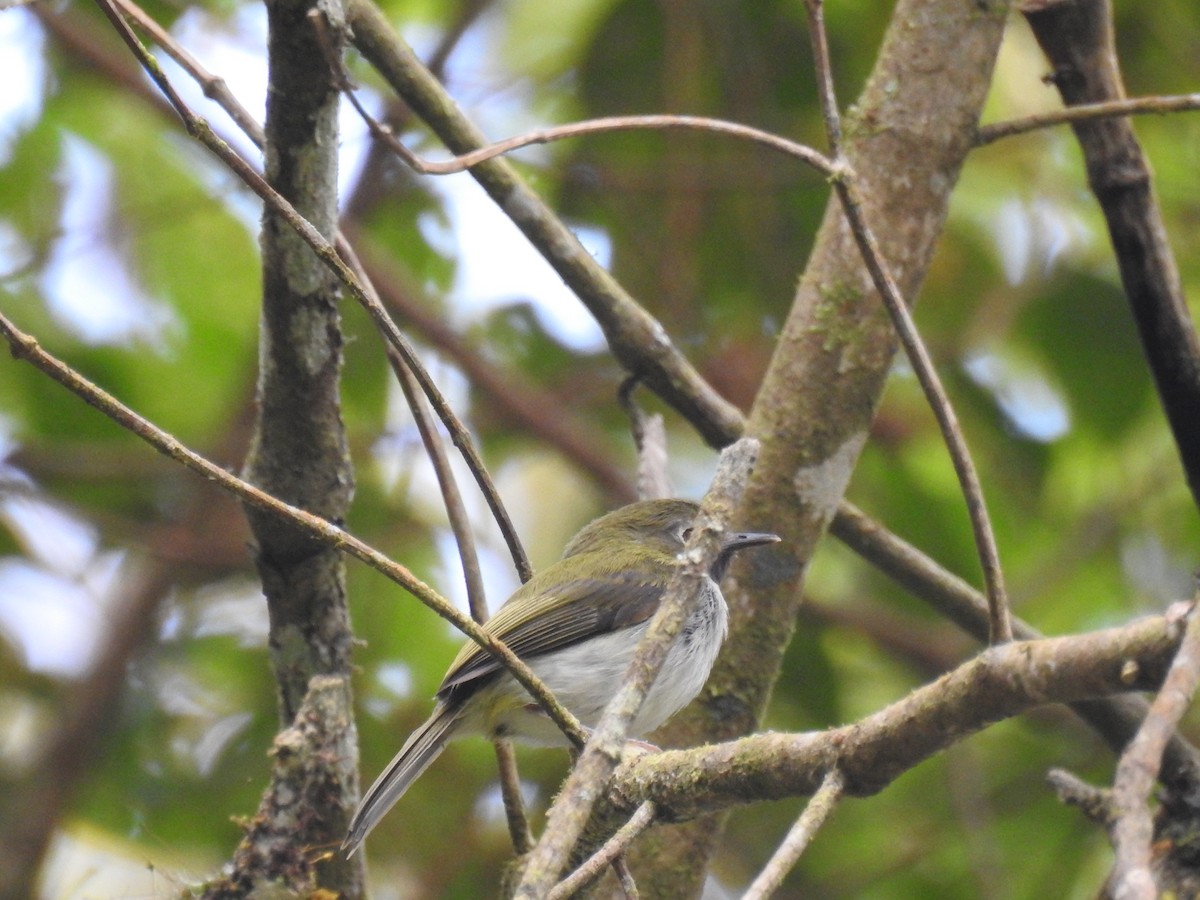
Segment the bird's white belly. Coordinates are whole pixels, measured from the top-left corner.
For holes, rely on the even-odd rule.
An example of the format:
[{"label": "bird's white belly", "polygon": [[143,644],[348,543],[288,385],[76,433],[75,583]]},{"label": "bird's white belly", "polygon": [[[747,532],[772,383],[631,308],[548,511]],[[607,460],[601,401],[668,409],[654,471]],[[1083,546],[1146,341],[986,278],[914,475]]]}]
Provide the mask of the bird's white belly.
[{"label": "bird's white belly", "polygon": [[[606,705],[620,687],[637,646],[648,627],[648,621],[626,630],[588,639],[562,650],[526,660],[557,698],[586,726],[595,727]],[[727,631],[727,608],[718,586],[709,579],[698,609],[687,619],[630,729],[630,738],[652,731],[693,699],[703,688]],[[483,690],[521,698],[521,704],[495,704],[506,711],[490,722],[472,723],[480,730],[534,744],[565,745],[561,732],[507,673]]]}]

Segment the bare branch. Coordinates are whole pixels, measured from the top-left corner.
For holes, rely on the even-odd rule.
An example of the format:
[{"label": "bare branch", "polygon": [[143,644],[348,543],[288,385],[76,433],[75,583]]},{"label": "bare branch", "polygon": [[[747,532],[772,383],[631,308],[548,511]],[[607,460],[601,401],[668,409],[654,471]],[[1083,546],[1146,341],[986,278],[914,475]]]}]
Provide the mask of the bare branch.
[{"label": "bare branch", "polygon": [[1090,820],[1110,832],[1115,819],[1111,791],[1091,785],[1065,769],[1055,768],[1048,772],[1046,778],[1061,802],[1079,809]]},{"label": "bare branch", "polygon": [[1120,758],[1112,791],[1112,804],[1117,816],[1111,831],[1116,857],[1110,884],[1112,895],[1120,900],[1151,900],[1159,894],[1150,868],[1153,825],[1147,801],[1160,767],[1164,748],[1190,704],[1200,681],[1200,619],[1193,602],[1167,614],[1187,620],[1184,637],[1165,680],[1142,726]]},{"label": "bare branch", "polygon": [[953,408],[880,247],[866,220],[855,174],[838,149],[841,131],[830,71],[821,0],[805,0],[809,21],[822,107],[839,172],[832,180],[864,262],[891,318],[902,345],[934,413],[948,450],[965,499],[983,572],[989,608],[991,644],[1012,640],[1011,620],[998,552],[979,478]]},{"label": "bare branch", "polygon": [[618,769],[609,788],[609,799],[617,809],[631,810],[648,799],[656,803],[663,821],[680,821],[742,804],[814,793],[831,768],[841,769],[847,795],[873,795],[922,761],[994,723],[1051,703],[1071,703],[1160,686],[1183,639],[1184,625],[1177,617],[1156,616],[1098,632],[996,645],[932,683],[856,723],[823,732],[793,734],[765,733],[689,750],[667,750],[626,760]]},{"label": "bare branch", "polygon": [[607,707],[549,812],[543,834],[528,861],[515,897],[535,898],[543,896],[555,883],[585,826],[604,784],[620,761],[627,732],[699,593],[699,589],[719,551],[719,538],[743,491],[757,457],[759,441],[745,437],[722,452],[718,468],[677,567],[629,667],[625,682]]},{"label": "bare branch", "polygon": [[1200,110],[1200,93],[1182,95],[1158,96],[1113,100],[1081,104],[1062,109],[1008,121],[988,124],[980,127],[976,136],[976,146],[984,146],[1004,138],[1065,124],[1073,125],[1094,120],[1152,114],[1161,115],[1176,112]]},{"label": "bare branch", "polygon": [[592,856],[550,891],[547,900],[563,900],[573,896],[599,878],[609,865],[613,864],[639,835],[654,823],[656,810],[653,803],[648,801],[641,804],[627,822]]},{"label": "bare branch", "polygon": [[765,900],[778,889],[805,849],[836,807],[841,798],[844,788],[844,781],[839,771],[835,769],[829,772],[778,849],[744,894],[742,900]]},{"label": "bare branch", "polygon": [[14,357],[27,361],[118,424],[173,460],[255,507],[285,517],[294,525],[334,548],[356,558],[398,584],[497,658],[548,713],[564,732],[582,745],[585,736],[577,720],[559,704],[532,671],[505,644],[489,634],[409,570],[345,531],[316,516],[280,501],[197,454],[42,349],[34,338],[18,329],[0,313],[0,333],[9,344]]},{"label": "bare branch", "polygon": [[[843,502],[830,530],[850,548],[982,643],[988,636],[988,609],[985,597],[967,583],[868,517],[848,502]],[[1082,701],[1072,704],[1073,711],[1101,736],[1115,753],[1120,753],[1140,727],[1149,707],[1141,697],[1131,695],[1098,700]],[[1163,781],[1181,795],[1193,795],[1200,780],[1200,753],[1176,731],[1171,737],[1164,752]],[[1015,637],[1024,640],[1042,638],[1042,634],[1017,617],[1013,619]]]}]

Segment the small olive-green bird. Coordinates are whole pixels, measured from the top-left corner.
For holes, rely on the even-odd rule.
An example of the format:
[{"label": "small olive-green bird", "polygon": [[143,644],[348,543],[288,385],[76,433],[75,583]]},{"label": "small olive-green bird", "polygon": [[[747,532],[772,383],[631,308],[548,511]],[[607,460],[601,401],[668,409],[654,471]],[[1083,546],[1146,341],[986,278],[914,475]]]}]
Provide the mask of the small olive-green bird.
[{"label": "small olive-green bird", "polygon": [[[587,524],[568,544],[560,560],[537,574],[514,593],[484,628],[507,644],[585,726],[594,727],[621,684],[637,646],[661,600],[697,514],[699,506],[686,500],[640,500]],[[468,733],[551,746],[567,743],[555,724],[493,657],[471,640],[462,647],[441,683],[432,715],[411,736],[365,794],[351,822],[343,847],[352,855],[382,817],[442,751],[448,739]],[[705,684],[727,631],[727,606],[718,584],[736,551],[780,540],[775,534],[734,533],[725,535],[698,603],[686,620],[628,733],[633,738],[653,730],[693,699]]]}]

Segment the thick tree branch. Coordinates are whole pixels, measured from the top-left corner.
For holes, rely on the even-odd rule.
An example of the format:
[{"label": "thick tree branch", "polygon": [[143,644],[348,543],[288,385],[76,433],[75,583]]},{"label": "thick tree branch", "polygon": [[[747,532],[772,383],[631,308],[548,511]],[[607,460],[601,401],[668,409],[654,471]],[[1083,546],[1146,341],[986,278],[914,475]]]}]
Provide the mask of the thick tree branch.
[{"label": "thick tree branch", "polygon": [[738,805],[813,793],[834,766],[844,775],[846,794],[865,797],[878,792],[920,762],[994,723],[1052,703],[1089,701],[1131,691],[1154,690],[1162,683],[1182,640],[1186,623],[1179,615],[1149,617],[1117,628],[1066,637],[1017,642],[989,648],[950,673],[859,722],[828,731],[798,734],[764,733],[729,742],[688,750],[671,750],[635,757],[618,767],[608,796],[619,809],[629,812],[648,799],[655,803],[662,821],[680,821]]},{"label": "thick tree branch", "polygon": [[[246,479],[273,496],[333,523],[345,521],[354,487],[354,476],[341,409],[342,338],[339,282],[275,207],[265,206],[260,235],[263,281],[258,388],[258,416],[245,466]],[[258,821],[278,839],[290,834],[294,846],[333,844],[344,833],[359,793],[357,736],[354,730],[349,676],[352,641],[343,559],[335,549],[273,514],[247,504],[246,511],[255,540],[254,556],[269,611],[268,647],[279,696],[281,724],[293,725],[315,675],[336,676],[343,688],[308,710],[311,732],[302,728],[296,739],[311,738],[329,729],[341,736],[331,743],[296,748],[313,770],[304,779],[321,785],[304,821],[308,840],[296,841],[295,810],[289,803],[260,805]],[[329,241],[337,234],[338,94],[327,73],[309,64],[317,48],[306,16],[317,0],[272,0],[266,4],[268,25],[268,83],[264,149],[266,181]],[[314,861],[312,884],[351,899],[365,892],[363,862],[333,854]],[[271,881],[273,852],[250,853],[250,863],[267,866],[256,874]],[[276,756],[274,777],[291,782],[288,758]]]},{"label": "thick tree branch", "polygon": [[[275,209],[265,208],[261,233],[263,286],[258,393],[259,415],[245,468],[247,479],[272,495],[333,522],[344,521],[355,483],[340,407],[342,348],[338,281]],[[306,18],[309,0],[274,0],[267,4],[269,85],[265,137],[265,176],[270,185],[328,240],[337,232],[337,92],[326,73],[313,71],[310,61],[317,48]],[[271,615],[269,645],[280,691],[282,723],[290,724],[314,674],[348,674],[351,639],[343,570],[337,554],[276,517],[247,508],[256,543],[256,559]]]},{"label": "thick tree branch", "polygon": [[[731,633],[700,703],[680,715],[667,727],[665,744],[687,745],[749,733],[758,726],[792,633],[806,566],[839,506],[893,364],[896,344],[893,327],[881,304],[837,197],[831,198],[793,304],[747,424],[746,433],[762,440],[762,455],[742,504],[782,534],[784,550],[737,562],[726,594],[731,610]],[[951,193],[974,136],[1007,15],[1007,3],[966,4],[952,0],[900,0],[895,10],[874,70],[843,125],[843,154],[860,179],[865,211],[903,298],[916,298],[948,209]],[[649,881],[662,858],[693,861],[710,856],[721,826],[718,820],[706,819],[673,831],[645,850],[647,874],[637,870],[640,885],[654,895],[689,896],[700,885]]]},{"label": "thick tree branch", "polygon": [[[1200,343],[1183,292],[1180,277],[1154,191],[1151,172],[1129,118],[1109,118],[1074,122],[1072,126],[1083,151],[1090,185],[1105,216],[1123,284],[1154,381],[1173,434],[1194,500],[1200,506]],[[1020,7],[1053,67],[1051,79],[1067,106],[1121,100],[1125,94],[1116,52],[1110,0],[1031,0]]]},{"label": "thick tree branch", "polygon": [[[716,395],[669,341],[662,326],[622,289],[533,191],[529,189],[506,160],[493,158],[474,167],[471,174],[535,245],[590,310],[605,333],[614,355],[632,373],[640,374],[651,387],[687,416],[714,446],[724,446],[739,430],[741,417],[736,408]],[[463,116],[440,83],[423,66],[370,0],[351,0],[346,7],[356,46],[454,153],[472,152],[488,143],[482,134]]]},{"label": "thick tree branch", "polygon": [[[988,634],[987,603],[981,593],[912,546],[899,539],[845,501],[830,530],[851,548],[979,641],[986,642]],[[1138,730],[1148,711],[1148,703],[1141,697],[1128,695],[1097,700],[1086,700],[1071,704],[1072,710],[1103,738],[1114,753],[1120,753]],[[1168,741],[1164,754],[1161,776],[1163,783],[1182,798],[1196,796],[1200,790],[1200,753],[1176,731]],[[1027,640],[1041,638],[1043,634],[1016,617],[1012,627],[1017,638]]]},{"label": "thick tree branch", "polygon": [[[292,725],[276,735],[271,751],[273,760],[271,780],[255,816],[245,825],[245,833],[234,854],[232,868],[219,879],[205,885],[199,895],[206,900],[229,900],[251,896],[276,895],[313,897],[327,895],[329,879],[323,874],[334,854],[328,852],[327,823],[340,817],[343,797],[357,793],[357,770],[330,765],[330,761],[357,757],[357,734],[353,722],[350,679],[346,676],[315,675]],[[349,896],[347,885],[339,896]],[[338,779],[351,778],[349,784]]]}]

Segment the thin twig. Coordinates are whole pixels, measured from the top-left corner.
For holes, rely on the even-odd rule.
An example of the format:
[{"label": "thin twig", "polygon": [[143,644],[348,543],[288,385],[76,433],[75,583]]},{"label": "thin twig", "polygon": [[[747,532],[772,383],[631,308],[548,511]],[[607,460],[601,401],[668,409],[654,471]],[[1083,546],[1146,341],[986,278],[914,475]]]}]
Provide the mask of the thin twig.
[{"label": "thin twig", "polygon": [[[670,340],[663,326],[629,295],[595,259],[539,195],[528,187],[508,161],[497,157],[475,165],[470,174],[528,238],[590,311],[603,331],[616,360],[630,372],[640,373],[648,385],[690,421],[713,447],[723,447],[739,435],[743,424],[741,413],[710,386]],[[381,75],[454,153],[470,153],[489,143],[458,108],[445,89],[420,62],[371,0],[346,0],[346,10],[356,46]]]},{"label": "thin twig", "polygon": [[[449,522],[458,548],[471,615],[481,626],[488,620],[489,613],[483,581],[470,520],[452,472],[448,458],[425,400],[412,374],[394,349],[387,346],[388,360],[404,393],[438,480]],[[505,811],[514,851],[519,855],[527,850],[531,841],[531,830],[521,797],[519,774],[511,744],[501,738],[494,743]]]},{"label": "thin twig", "polygon": [[467,511],[431,414],[412,374],[392,347],[387,347],[388,361],[404,394],[438,481],[449,523],[457,545],[462,568],[469,609],[473,618],[481,625],[487,622],[489,611],[473,533]]},{"label": "thin twig", "polygon": [[846,779],[846,793],[859,798],[878,793],[919,763],[999,721],[1053,704],[1160,688],[1183,637],[1183,622],[1153,615],[1107,630],[992,646],[934,682],[923,685],[896,702],[853,723],[823,732],[784,733],[764,732],[701,747],[640,755],[625,761],[603,794],[621,808],[630,809],[651,798],[677,822],[740,805],[814,794],[831,768],[837,767]]},{"label": "thin twig", "polygon": [[612,867],[624,896],[626,900],[639,900],[640,894],[631,869],[625,856],[621,855],[615,858],[612,863]]},{"label": "thin twig", "polygon": [[775,853],[744,894],[742,900],[765,900],[777,890],[816,834],[836,807],[842,796],[846,781],[839,770],[835,768],[827,773],[820,787],[813,796]]},{"label": "thin twig", "polygon": [[532,848],[534,839],[522,795],[516,756],[512,743],[506,739],[497,739],[493,743],[497,764],[503,804],[515,856],[522,856]]},{"label": "thin twig", "polygon": [[112,0],[125,16],[134,21],[185,71],[199,84],[205,97],[217,103],[256,146],[262,148],[265,141],[263,128],[231,92],[224,78],[209,71],[165,29],[152,17],[131,0]]},{"label": "thin twig", "polygon": [[1046,773],[1046,781],[1053,789],[1060,802],[1078,809],[1091,821],[1105,829],[1110,835],[1116,816],[1113,806],[1111,790],[1097,787],[1086,782],[1066,769],[1060,768],[1053,768]]},{"label": "thin twig", "polygon": [[550,891],[547,900],[562,900],[586,888],[601,876],[609,865],[619,858],[633,841],[654,823],[657,811],[654,803],[648,800],[641,803],[629,820],[594,854]]},{"label": "thin twig", "polygon": [[524,147],[544,144],[581,136],[637,130],[690,130],[724,135],[744,140],[772,149],[802,162],[827,176],[834,174],[833,163],[822,154],[807,146],[744,124],[716,118],[684,115],[654,114],[604,117],[539,129],[492,143],[477,150],[442,161],[430,161],[419,157],[398,140],[390,127],[375,120],[355,97],[352,90],[346,93],[374,137],[382,141],[408,165],[420,174],[441,175],[460,173],[480,164]]},{"label": "thin twig", "polygon": [[1194,602],[1185,605],[1186,629],[1175,658],[1142,726],[1122,755],[1117,767],[1112,793],[1112,806],[1118,813],[1112,829],[1115,856],[1112,881],[1113,896],[1135,900],[1152,900],[1158,893],[1150,868],[1153,824],[1147,801],[1160,767],[1164,749],[1182,716],[1188,708],[1200,682],[1200,618]]},{"label": "thin twig", "polygon": [[[849,163],[839,153],[835,158],[838,171],[832,182],[866,266],[892,320],[898,336],[936,418],[963,492],[983,573],[989,609],[990,642],[994,644],[1012,640],[1012,628],[998,551],[979,479],[956,416],[897,284],[867,223],[858,191],[858,180]],[[825,45],[825,33],[821,0],[805,0],[816,64],[828,67]],[[833,123],[828,138],[834,146],[840,133],[839,116],[830,86],[819,94],[826,121]],[[818,71],[818,85],[832,83],[827,71]]]},{"label": "thin twig", "polygon": [[514,896],[529,899],[543,897],[557,880],[582,832],[601,793],[600,789],[619,763],[629,728],[677,636],[718,551],[718,537],[741,496],[758,455],[759,441],[746,437],[722,451],[714,479],[703,501],[692,532],[656,611],[638,647],[621,688],[610,701],[549,812],[543,834],[526,863],[524,874]]},{"label": "thin twig", "polygon": [[[772,133],[739,123],[710,117],[659,114],[605,117],[541,129],[495,142],[445,161],[424,160],[399,141],[391,127],[378,121],[358,99],[354,85],[331,41],[325,40],[320,43],[334,79],[375,138],[381,141],[417,173],[429,175],[455,174],[524,147],[549,143],[573,137],[634,130],[693,130],[730,136],[756,143],[800,160],[828,177],[835,173],[831,161],[816,150]],[[308,15],[315,20],[322,14],[314,9]]]},{"label": "thin twig", "polygon": [[1075,124],[1081,122],[1109,118],[1200,110],[1200,93],[1179,95],[1143,97],[1088,103],[1017,119],[984,125],[979,128],[975,140],[976,146],[983,146],[1004,138],[1064,124]]},{"label": "thin twig", "polygon": [[[120,2],[130,5],[133,0],[97,0],[121,37],[167,99],[189,133],[216,155],[261,199],[284,219],[348,288],[357,301],[364,307],[387,343],[397,350],[414,375],[465,460],[483,495],[507,545],[521,580],[529,580],[532,570],[513,524],[480,458],[468,431],[457,418],[407,340],[375,296],[366,290],[344,258],[354,259],[353,250],[343,236],[338,235],[336,249],[280,195],[272,189],[257,171],[211,129],[207,121],[193,112],[182,100],[158,65],[111,3]],[[189,56],[180,52],[179,58],[187,62],[189,74],[205,83],[214,79]],[[230,109],[237,109],[236,101],[229,97]],[[255,128],[246,134],[255,140]]]},{"label": "thin twig", "polygon": [[581,745],[586,737],[575,717],[558,703],[536,675],[504,643],[488,633],[408,569],[342,529],[319,517],[280,501],[196,453],[41,348],[34,338],[18,329],[0,313],[0,334],[9,344],[14,357],[27,361],[121,426],[165,455],[258,509],[277,514],[324,543],[361,561],[398,584],[440,616],[450,622],[494,655],[534,697],[565,733]]},{"label": "thin twig", "polygon": [[640,499],[666,498],[675,495],[669,478],[667,440],[663,417],[658,414],[646,414],[634,401],[632,395],[640,381],[639,376],[631,375],[622,382],[617,394],[618,402],[629,418],[631,432],[637,453],[638,465],[638,495]]},{"label": "thin twig", "polygon": [[804,0],[809,22],[810,45],[814,56],[813,64],[816,77],[818,99],[830,147],[830,154],[836,164],[842,154],[841,149],[842,132],[830,60],[827,36],[823,18],[823,0]]}]

